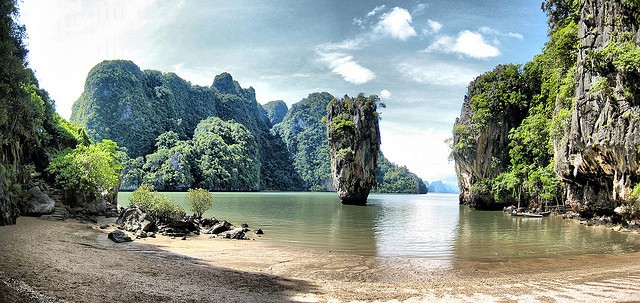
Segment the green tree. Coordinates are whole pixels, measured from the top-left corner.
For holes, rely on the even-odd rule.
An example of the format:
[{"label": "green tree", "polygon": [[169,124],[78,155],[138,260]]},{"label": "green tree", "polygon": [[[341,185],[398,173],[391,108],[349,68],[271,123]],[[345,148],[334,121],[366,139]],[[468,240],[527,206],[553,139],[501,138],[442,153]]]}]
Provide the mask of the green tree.
[{"label": "green tree", "polygon": [[143,184],[133,192],[130,203],[139,207],[140,210],[148,215],[153,219],[159,223],[169,223],[174,221],[178,221],[184,218],[185,214],[184,209],[169,198],[153,190],[153,186],[147,184]]},{"label": "green tree", "polygon": [[213,194],[205,189],[189,189],[187,199],[190,207],[194,213],[195,217],[201,218],[204,212],[205,212],[211,208],[213,204]]},{"label": "green tree", "polygon": [[174,132],[168,132],[160,135],[157,139],[156,145],[158,148],[155,152],[146,156],[146,161],[142,167],[145,174],[143,178],[143,182],[153,185],[155,188],[167,190],[186,190],[195,182],[192,171],[193,162],[192,155],[192,151],[193,147],[190,145],[190,141],[180,141]]},{"label": "green tree", "polygon": [[117,187],[119,183],[120,171],[122,167],[116,152],[117,146],[115,142],[108,140],[103,140],[102,142],[86,146],[80,145],[73,149],[66,149],[55,155],[47,170],[55,177],[56,184],[65,190],[81,195],[84,201],[89,201],[95,198],[105,191]]}]

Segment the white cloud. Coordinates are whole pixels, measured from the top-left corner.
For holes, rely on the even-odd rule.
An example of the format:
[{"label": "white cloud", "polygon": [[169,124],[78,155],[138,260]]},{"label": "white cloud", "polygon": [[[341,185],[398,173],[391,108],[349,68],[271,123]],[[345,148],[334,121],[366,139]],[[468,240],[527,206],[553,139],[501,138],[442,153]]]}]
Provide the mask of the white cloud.
[{"label": "white cloud", "polygon": [[382,10],[387,6],[384,5],[379,5],[381,6],[376,6],[374,9],[367,13],[366,17],[371,17],[373,16]]},{"label": "white cloud", "polygon": [[519,33],[515,33],[511,32],[504,33],[497,30],[492,29],[489,27],[484,26],[479,29],[479,30],[482,34],[489,35],[505,37],[513,38],[521,40],[525,39],[523,35]]},{"label": "white cloud", "polygon": [[482,34],[475,32],[465,30],[460,32],[457,38],[453,38],[448,36],[443,36],[439,38],[424,51],[429,52],[434,52],[438,51],[448,53],[458,53],[472,58],[481,59],[496,57],[500,55],[500,51],[497,47],[486,42]]},{"label": "white cloud", "polygon": [[391,97],[391,92],[385,89],[380,92],[380,96],[378,96],[382,99],[386,99]]},{"label": "white cloud", "polygon": [[375,74],[370,70],[360,65],[352,56],[337,52],[325,53],[319,52],[320,60],[328,65],[332,72],[341,76],[346,81],[353,84],[361,84],[369,82],[375,78]]},{"label": "white cloud", "polygon": [[442,27],[442,24],[436,21],[429,19],[427,20],[428,24],[431,29],[433,33],[435,33],[439,32]]},{"label": "white cloud", "polygon": [[375,27],[373,32],[380,34],[390,36],[393,38],[401,40],[406,40],[411,37],[416,36],[416,30],[411,26],[412,19],[411,14],[404,8],[395,7],[391,11],[386,13],[381,16],[381,19]]},{"label": "white cloud", "polygon": [[480,72],[472,68],[446,63],[435,63],[421,64],[413,62],[405,62],[398,64],[397,69],[408,78],[418,83],[442,86],[455,86],[464,87],[468,85],[470,81],[474,79]]},{"label": "white cloud", "polygon": [[416,8],[410,13],[414,16],[419,16],[423,14],[428,6],[429,5],[425,3],[421,3],[416,6]]},{"label": "white cloud", "polygon": [[335,51],[340,50],[359,50],[363,48],[367,44],[365,40],[361,37],[357,37],[352,39],[346,39],[340,42],[332,43],[326,43],[318,45],[317,49],[323,52]]}]

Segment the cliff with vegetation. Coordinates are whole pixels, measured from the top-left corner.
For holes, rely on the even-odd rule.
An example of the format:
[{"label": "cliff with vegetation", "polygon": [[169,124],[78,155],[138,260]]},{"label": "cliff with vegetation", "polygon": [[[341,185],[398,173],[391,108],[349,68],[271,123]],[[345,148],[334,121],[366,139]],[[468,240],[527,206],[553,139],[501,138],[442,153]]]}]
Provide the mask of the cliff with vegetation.
[{"label": "cliff with vegetation", "polygon": [[638,193],[632,194],[634,188],[640,181],[640,35],[638,23],[640,16],[640,2],[627,0],[621,1],[583,0],[575,13],[578,18],[577,27],[578,47],[577,52],[575,97],[570,106],[559,106],[559,110],[567,110],[571,113],[566,133],[556,141],[555,148],[557,160],[556,169],[566,185],[566,200],[572,208],[583,214],[610,212],[619,206],[618,213],[640,213],[640,205],[637,201]]},{"label": "cliff with vegetation", "polygon": [[272,125],[275,125],[282,122],[288,111],[287,105],[284,101],[280,100],[272,101],[262,105],[262,109],[264,110],[264,113]]},{"label": "cliff with vegetation", "polygon": [[470,84],[462,107],[461,114],[454,124],[454,137],[452,155],[455,161],[455,165],[461,190],[460,197],[460,202],[479,209],[493,209],[502,208],[503,204],[510,201],[496,201],[491,193],[489,181],[506,171],[510,163],[509,148],[509,134],[510,130],[520,125],[526,114],[528,99],[524,78],[518,66],[514,65],[500,65],[493,70],[478,77]]},{"label": "cliff with vegetation", "polygon": [[327,135],[331,160],[331,169],[333,184],[343,204],[365,205],[371,189],[376,185],[375,173],[377,166],[380,143],[377,106],[379,99],[375,96],[366,97],[361,93],[357,98],[353,99],[347,96],[341,99],[334,99],[328,104],[327,125]]},{"label": "cliff with vegetation", "polygon": [[[539,209],[544,205],[566,203],[576,212],[585,217],[617,213],[619,218],[629,220],[640,215],[640,181],[638,174],[640,104],[638,100],[640,73],[640,54],[638,26],[640,4],[636,1],[624,0],[613,1],[595,0],[548,0],[541,5],[549,18],[549,39],[540,55],[521,67],[512,67],[517,84],[514,88],[506,78],[481,76],[470,84],[460,118],[456,122],[452,150],[461,189],[460,202],[480,208],[495,208],[510,204]],[[515,111],[502,107],[506,96],[515,107]],[[484,98],[478,98],[478,83],[485,83],[480,94]]]},{"label": "cliff with vegetation", "polygon": [[[216,76],[211,87],[194,86],[172,73],[164,74],[158,71],[141,71],[133,62],[120,60],[102,62],[94,67],[87,77],[84,92],[74,104],[71,119],[73,123],[86,128],[92,140],[110,139],[127,149],[127,154],[138,163],[126,169],[134,170],[146,165],[149,172],[158,173],[161,169],[153,166],[160,163],[156,157],[146,156],[163,152],[156,144],[158,137],[167,132],[173,132],[179,140],[187,140],[193,138],[196,127],[202,120],[214,116],[226,121],[232,120],[244,126],[250,133],[257,146],[256,154],[259,182],[250,189],[293,190],[300,189],[300,181],[292,166],[284,142],[270,132],[271,124],[256,100],[254,88],[243,88],[227,72]],[[188,178],[180,182],[162,182],[176,177],[167,175],[160,177],[156,183],[159,190],[180,190],[188,187]],[[224,172],[219,174],[220,184],[228,184],[227,176],[239,174],[241,178],[253,178],[254,169],[246,171]],[[211,190],[234,190],[234,188],[222,188],[214,185]],[[138,183],[132,182],[124,187],[137,187]],[[203,169],[196,166],[193,170]]]}]

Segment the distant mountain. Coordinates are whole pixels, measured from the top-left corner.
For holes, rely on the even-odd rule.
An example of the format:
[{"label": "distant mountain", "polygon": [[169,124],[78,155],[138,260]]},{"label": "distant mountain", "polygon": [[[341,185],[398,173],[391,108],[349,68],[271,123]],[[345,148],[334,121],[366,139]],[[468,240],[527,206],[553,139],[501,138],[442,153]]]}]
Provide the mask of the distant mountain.
[{"label": "distant mountain", "polygon": [[272,125],[278,124],[278,123],[282,122],[284,118],[288,111],[288,108],[285,102],[281,100],[277,100],[275,101],[271,101],[267,103],[262,105],[262,109],[266,112],[265,113]]},{"label": "distant mountain", "polygon": [[459,189],[456,187],[446,184],[439,180],[438,181],[434,181],[430,183],[426,182],[427,181],[424,182],[428,189],[429,194],[430,193],[459,193]]}]

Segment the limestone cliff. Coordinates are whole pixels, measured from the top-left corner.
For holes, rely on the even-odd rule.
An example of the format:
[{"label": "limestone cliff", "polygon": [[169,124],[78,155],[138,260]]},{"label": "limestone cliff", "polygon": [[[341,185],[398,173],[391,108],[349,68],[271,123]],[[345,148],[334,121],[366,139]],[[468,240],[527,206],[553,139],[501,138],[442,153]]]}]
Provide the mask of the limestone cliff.
[{"label": "limestone cliff", "polygon": [[576,91],[574,101],[572,105],[569,131],[561,138],[555,141],[556,171],[562,178],[566,191],[566,201],[575,210],[583,214],[604,213],[611,212],[618,204],[623,203],[634,185],[640,181],[639,151],[640,137],[640,53],[638,46],[640,42],[640,34],[638,30],[639,6],[637,1],[581,0],[580,15],[578,26],[579,49],[577,59]]},{"label": "limestone cliff", "polygon": [[[465,204],[479,209],[501,209],[503,205],[495,203],[490,187],[484,180],[490,180],[505,170],[509,162],[508,143],[509,131],[520,124],[526,115],[525,102],[519,102],[525,99],[518,67],[514,65],[500,65],[493,70],[478,77],[470,83],[461,111],[460,117],[456,119],[453,132],[453,143],[452,156],[455,161],[455,168],[457,173],[460,191],[459,199],[461,204]],[[518,101],[507,101],[504,96],[516,95]]]},{"label": "limestone cliff", "polygon": [[355,100],[347,96],[340,100],[335,99],[328,105],[327,122],[327,135],[331,159],[331,172],[334,185],[343,204],[365,205],[370,191],[376,184],[376,171],[380,142],[377,107],[378,98],[374,96],[366,97],[361,93]]}]

